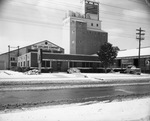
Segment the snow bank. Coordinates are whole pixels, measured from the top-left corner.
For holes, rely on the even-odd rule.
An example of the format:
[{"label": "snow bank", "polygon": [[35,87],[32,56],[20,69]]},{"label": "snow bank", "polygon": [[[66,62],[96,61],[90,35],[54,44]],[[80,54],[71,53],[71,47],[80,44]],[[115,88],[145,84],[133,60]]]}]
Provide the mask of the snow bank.
[{"label": "snow bank", "polygon": [[85,75],[90,78],[97,79],[98,80],[99,79],[106,82],[116,81],[120,81],[118,82],[123,81],[129,81],[130,83],[131,80],[136,81],[141,81],[142,79],[142,81],[146,80],[150,80],[150,74],[145,74],[137,75],[131,74],[127,74],[113,73],[108,73],[104,74],[104,73],[99,74],[99,73],[94,74],[90,73],[89,73],[85,74]]},{"label": "snow bank", "polygon": [[115,101],[110,103],[98,102],[91,102],[76,104],[67,105],[53,106],[49,106],[40,108],[36,108],[28,110],[12,112],[5,112],[7,113],[1,112],[0,115],[0,121],[80,121],[128,121],[133,121],[137,120],[142,121],[149,121],[150,119],[150,98],[144,98],[142,99],[138,99],[130,100],[119,102]]},{"label": "snow bank", "polygon": [[25,73],[11,71],[7,70],[2,70],[4,71],[0,71],[0,82],[18,82],[29,81],[42,82],[46,81],[54,83],[52,82],[65,82],[63,83],[70,81],[70,82],[79,81],[83,80],[84,82],[87,81],[88,81],[88,82],[92,80],[94,81],[95,79],[86,78],[85,75],[81,74],[75,74],[59,73],[43,73],[39,75],[29,75],[23,74]]}]

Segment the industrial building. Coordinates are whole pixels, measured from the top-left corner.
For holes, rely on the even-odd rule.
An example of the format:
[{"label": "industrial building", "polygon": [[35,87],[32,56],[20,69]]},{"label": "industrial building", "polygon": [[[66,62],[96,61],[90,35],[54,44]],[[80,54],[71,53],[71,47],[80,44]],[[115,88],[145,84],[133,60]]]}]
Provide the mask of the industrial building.
[{"label": "industrial building", "polygon": [[52,71],[66,71],[68,68],[73,67],[99,67],[99,63],[100,63],[97,56],[86,55],[76,54],[64,54],[64,49],[46,40],[39,42],[25,47],[21,48],[18,50],[14,50],[0,55],[1,63],[1,69],[11,69],[18,66],[19,67],[23,67],[38,68],[38,48],[41,48],[42,50],[42,58],[41,69],[45,70],[52,69],[54,70]]},{"label": "industrial building", "polygon": [[53,71],[66,71],[68,68],[73,67],[82,67],[86,68],[87,67],[96,68],[100,67],[100,63],[98,57],[99,56],[93,56],[93,54],[97,53],[98,49],[99,51],[100,46],[107,42],[108,36],[107,32],[103,31],[101,28],[101,22],[99,19],[99,3],[86,0],[84,0],[83,3],[83,9],[82,13],[81,13],[70,11],[67,12],[65,17],[63,21],[63,38],[62,40],[64,45],[61,47],[47,40],[42,41],[28,46],[16,49],[17,50],[10,51],[0,55],[0,69],[11,69],[18,66],[23,67],[38,68],[38,63],[39,57],[38,50],[42,48],[42,58],[41,69],[53,69]]},{"label": "industrial building", "polygon": [[[108,41],[108,33],[103,30],[102,31],[101,25],[102,23],[100,19],[99,21],[99,4],[98,2],[94,2],[87,0],[82,0],[83,8],[82,13],[70,11],[66,12],[66,16],[63,20],[63,34],[62,43],[63,43],[62,47],[59,46],[51,42],[52,41],[45,40],[11,51],[9,51],[0,55],[0,70],[9,69],[11,69],[15,67],[23,67],[38,68],[39,66],[39,55],[38,50],[42,48],[42,56],[41,69],[45,70],[52,69],[54,70],[52,71],[65,71],[69,68],[72,67],[91,68],[95,69],[100,67],[100,62],[97,55],[96,56],[97,51],[101,48],[99,47]],[[137,48],[138,49],[123,50],[118,52],[118,55],[114,64],[115,69],[116,68],[124,68],[128,65],[134,65],[139,68],[139,49]],[[144,47],[146,48],[141,48],[140,61],[140,67],[143,73],[144,72],[150,72],[150,47]]]},{"label": "industrial building", "polygon": [[70,54],[81,54],[90,55],[95,53],[99,50],[100,46],[107,42],[108,38],[108,33],[102,30],[101,27],[101,22],[100,20],[96,20],[91,18],[82,18],[79,14],[69,11],[69,12],[66,18],[64,19],[63,24],[63,40],[64,46],[63,46],[65,49],[65,53]]},{"label": "industrial building", "polygon": [[140,67],[142,71],[142,72],[149,73],[150,73],[150,47],[142,47],[140,50],[140,63],[139,60],[139,48],[133,49],[123,50],[118,52],[118,55],[116,59],[115,67],[124,68],[128,65],[135,65],[136,67]]}]

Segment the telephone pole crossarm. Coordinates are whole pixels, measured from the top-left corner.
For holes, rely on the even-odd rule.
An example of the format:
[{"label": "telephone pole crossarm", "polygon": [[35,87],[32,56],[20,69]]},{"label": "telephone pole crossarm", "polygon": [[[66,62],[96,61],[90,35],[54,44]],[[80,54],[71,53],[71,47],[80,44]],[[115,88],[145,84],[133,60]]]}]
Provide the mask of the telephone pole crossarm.
[{"label": "telephone pole crossarm", "polygon": [[138,29],[135,30],[139,33],[136,33],[137,37],[136,35],[136,38],[139,42],[139,49],[138,60],[139,66],[138,64],[139,68],[141,67],[140,64],[140,56],[141,44],[141,40],[144,40],[144,37],[145,33],[142,33],[146,31],[144,30],[142,30],[141,27]]}]

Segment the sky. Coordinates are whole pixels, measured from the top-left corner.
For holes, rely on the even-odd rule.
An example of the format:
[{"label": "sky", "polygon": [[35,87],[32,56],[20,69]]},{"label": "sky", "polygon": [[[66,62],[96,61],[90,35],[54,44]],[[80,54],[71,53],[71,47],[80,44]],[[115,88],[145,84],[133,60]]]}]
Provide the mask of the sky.
[{"label": "sky", "polygon": [[[81,0],[0,0],[0,54],[8,51],[8,45],[11,45],[11,50],[15,49],[18,45],[20,48],[25,46],[45,40],[48,40],[57,45],[62,47],[62,22],[65,16],[65,13],[69,10],[82,13],[82,5]],[[150,7],[146,4],[145,0],[94,0],[100,3],[100,8],[99,17],[102,22],[102,30],[108,32],[108,42],[112,43],[114,46],[118,46],[121,50],[124,49],[129,49],[138,48],[138,40],[136,40],[136,29],[142,28],[145,32],[145,39],[142,41],[141,46],[144,47],[150,46]]]}]

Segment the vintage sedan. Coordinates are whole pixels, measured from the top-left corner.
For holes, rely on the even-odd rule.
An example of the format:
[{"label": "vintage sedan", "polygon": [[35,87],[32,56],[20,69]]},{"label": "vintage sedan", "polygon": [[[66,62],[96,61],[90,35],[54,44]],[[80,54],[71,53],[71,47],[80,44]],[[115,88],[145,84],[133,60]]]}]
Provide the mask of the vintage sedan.
[{"label": "vintage sedan", "polygon": [[141,73],[141,69],[140,68],[136,68],[134,65],[128,65],[126,68],[125,73],[131,74],[135,74],[140,75]]}]

